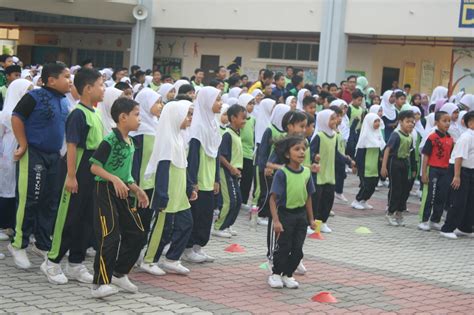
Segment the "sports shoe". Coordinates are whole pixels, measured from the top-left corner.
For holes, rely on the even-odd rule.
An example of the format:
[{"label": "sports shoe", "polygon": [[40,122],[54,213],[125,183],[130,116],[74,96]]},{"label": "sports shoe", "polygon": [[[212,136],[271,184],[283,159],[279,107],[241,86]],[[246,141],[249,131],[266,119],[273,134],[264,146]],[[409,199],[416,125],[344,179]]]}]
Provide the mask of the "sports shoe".
[{"label": "sports shoe", "polygon": [[2,253],[0,253],[0,260],[4,259],[5,257],[6,256]]},{"label": "sports shoe", "polygon": [[405,226],[404,218],[403,216],[403,212],[399,211],[395,213],[395,217],[396,221],[397,222],[399,226]]},{"label": "sports shoe", "polygon": [[57,284],[59,285],[68,283],[68,279],[63,272],[60,265],[52,262],[47,259],[45,259],[45,261],[41,264],[40,269],[46,276],[49,282],[53,284]]},{"label": "sports shoe", "polygon": [[235,231],[231,225],[227,230],[232,236],[237,236],[238,234],[238,232],[236,230]]},{"label": "sports shoe", "polygon": [[474,233],[467,233],[460,230],[456,228],[454,231],[454,234],[459,237],[474,237]]},{"label": "sports shoe", "polygon": [[366,208],[360,203],[362,202],[360,202],[356,200],[355,200],[351,203],[351,207],[358,210],[363,210]]},{"label": "sports shoe", "polygon": [[388,188],[390,184],[390,182],[387,178],[382,184],[384,184],[382,185]]},{"label": "sports shoe", "polygon": [[192,249],[194,248],[186,248],[182,256],[182,259],[185,261],[196,263],[202,263],[206,261],[206,259],[205,257],[198,254]]},{"label": "sports shoe", "polygon": [[257,223],[258,225],[267,226],[269,222],[269,219],[267,218],[258,217],[257,219]]},{"label": "sports shoe", "polygon": [[313,234],[314,232],[315,231],[308,226],[307,229],[307,234]]},{"label": "sports shoe", "polygon": [[388,220],[389,225],[394,226],[399,226],[399,225],[394,215],[387,213],[386,216],[387,222]]},{"label": "sports shoe", "polygon": [[241,205],[240,209],[244,211],[250,211],[251,208],[252,207],[246,204],[241,204]]},{"label": "sports shoe", "polygon": [[17,249],[13,247],[11,243],[6,246],[13,257],[14,262],[18,268],[23,269],[27,269],[31,267],[31,264],[29,260],[25,249]]},{"label": "sports shoe", "polygon": [[335,193],[335,198],[341,200],[339,201],[348,202],[348,199],[342,194]]},{"label": "sports shoe", "polygon": [[429,226],[428,222],[422,222],[416,227],[420,230],[425,231],[429,231],[431,230],[430,228],[430,224]]},{"label": "sports shoe", "polygon": [[301,260],[295,271],[295,274],[304,275],[307,271],[307,270],[303,264],[303,261]]},{"label": "sports shoe", "polygon": [[382,181],[380,180],[379,179],[377,186],[378,187],[383,187],[384,186]]},{"label": "sports shoe", "polygon": [[233,235],[228,232],[229,231],[223,230],[219,230],[213,229],[212,233],[210,233],[214,236],[225,238],[231,238],[232,236]]},{"label": "sports shoe", "polygon": [[35,254],[41,258],[46,259],[48,251],[42,250],[38,248],[37,248],[36,244],[33,244],[31,247],[31,251]]},{"label": "sports shoe", "polygon": [[335,215],[335,213],[332,209],[329,214],[330,217],[334,217]]},{"label": "sports shoe", "polygon": [[205,257],[205,262],[214,262],[215,258],[209,255],[205,252],[203,251],[201,246],[197,245],[194,245],[193,248],[194,252],[199,255]]},{"label": "sports shoe", "polygon": [[99,287],[91,289],[91,295],[95,298],[102,298],[116,294],[119,292],[118,289],[110,285],[106,284],[102,285],[99,286]]},{"label": "sports shoe", "polygon": [[437,231],[441,231],[442,225],[441,223],[438,223],[430,221],[429,224],[430,228]]},{"label": "sports shoe", "polygon": [[2,229],[0,232],[0,241],[6,241],[10,240],[10,238]]},{"label": "sports shoe", "polygon": [[157,276],[161,276],[166,274],[166,272],[159,267],[157,263],[148,263],[142,262],[139,267],[142,270],[147,273]]},{"label": "sports shoe", "polygon": [[88,247],[90,248],[87,248],[86,252],[86,256],[89,257],[95,257],[96,253],[96,250],[92,247]]},{"label": "sports shoe", "polygon": [[458,238],[456,234],[453,232],[442,232],[441,230],[440,235],[442,236],[449,239],[456,239]]},{"label": "sports shoe", "polygon": [[372,207],[371,205],[366,202],[368,201],[363,200],[361,202],[360,200],[360,204],[365,208],[363,209],[369,209],[369,210],[373,209],[373,205]]},{"label": "sports shoe", "polygon": [[69,280],[75,280],[82,283],[86,283],[91,284],[93,281],[93,275],[88,271],[87,267],[83,264],[76,264],[68,263],[66,266],[65,270],[65,274]]},{"label": "sports shoe", "polygon": [[294,279],[296,278],[284,276],[281,278],[284,286],[290,289],[297,289],[299,287],[299,283]]},{"label": "sports shoe", "polygon": [[165,272],[180,274],[187,275],[190,271],[189,269],[183,266],[179,260],[175,261],[164,259],[160,266]]},{"label": "sports shoe", "polygon": [[284,284],[283,285],[282,277],[281,276],[276,274],[271,274],[268,279],[268,283],[271,288],[283,288]]},{"label": "sports shoe", "polygon": [[112,278],[112,283],[125,291],[133,294],[138,292],[138,287],[132,283],[129,279],[127,275],[123,275],[123,276],[119,278],[114,276]]},{"label": "sports shoe", "polygon": [[332,231],[328,226],[326,223],[322,223],[321,225],[321,229],[320,229],[322,233],[331,233]]}]

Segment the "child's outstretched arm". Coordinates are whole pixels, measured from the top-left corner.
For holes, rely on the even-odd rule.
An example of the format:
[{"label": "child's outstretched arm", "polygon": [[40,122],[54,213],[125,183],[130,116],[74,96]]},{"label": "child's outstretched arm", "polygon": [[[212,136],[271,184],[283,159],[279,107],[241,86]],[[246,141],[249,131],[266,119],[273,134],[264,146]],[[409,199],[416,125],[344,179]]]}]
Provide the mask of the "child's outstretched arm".
[{"label": "child's outstretched arm", "polygon": [[113,183],[115,191],[117,196],[122,199],[126,199],[128,197],[128,193],[129,189],[123,182],[120,178],[108,172],[101,166],[97,164],[93,163],[91,167],[91,173],[104,179]]}]

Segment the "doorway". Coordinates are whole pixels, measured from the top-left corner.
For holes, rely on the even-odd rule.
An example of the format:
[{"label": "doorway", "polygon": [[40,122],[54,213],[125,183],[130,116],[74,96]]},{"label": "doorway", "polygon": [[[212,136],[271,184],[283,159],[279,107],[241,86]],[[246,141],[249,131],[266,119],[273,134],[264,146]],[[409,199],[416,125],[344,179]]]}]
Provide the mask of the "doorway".
[{"label": "doorway", "polygon": [[386,91],[392,89],[392,83],[395,81],[399,82],[400,68],[397,68],[383,67],[382,82],[381,87],[382,85],[381,94]]},{"label": "doorway", "polygon": [[209,84],[211,80],[215,78],[215,69],[217,69],[219,65],[220,60],[220,56],[210,55],[202,55],[201,58],[201,69],[203,69],[205,75],[204,80],[203,79],[205,85]]}]

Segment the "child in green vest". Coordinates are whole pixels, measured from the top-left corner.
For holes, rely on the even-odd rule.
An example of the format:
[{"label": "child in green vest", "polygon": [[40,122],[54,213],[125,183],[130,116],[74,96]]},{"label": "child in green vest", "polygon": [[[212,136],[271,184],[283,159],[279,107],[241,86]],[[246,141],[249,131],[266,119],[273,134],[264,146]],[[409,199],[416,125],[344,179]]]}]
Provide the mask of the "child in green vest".
[{"label": "child in green vest", "polygon": [[248,201],[252,184],[253,178],[254,165],[253,165],[255,146],[255,129],[256,119],[250,114],[253,112],[255,104],[255,100],[253,96],[245,93],[240,95],[238,104],[246,109],[247,115],[245,127],[241,131],[241,136],[243,152],[243,163],[242,176],[240,186],[242,197],[242,208],[248,212],[250,209],[250,205],[248,205]]},{"label": "child in green vest", "polygon": [[268,279],[268,284],[273,288],[280,288],[285,287],[295,289],[300,285],[292,276],[303,257],[303,246],[308,225],[315,230],[315,222],[313,216],[311,195],[315,192],[310,170],[302,165],[304,161],[307,142],[302,136],[290,136],[277,142],[275,150],[280,160],[284,161],[284,166],[276,171],[270,193],[270,206],[273,225],[276,236],[276,248],[273,254],[273,263],[272,274]]},{"label": "child in green vest", "polygon": [[[83,69],[76,74],[74,81],[74,85],[81,96],[80,101],[68,117],[66,124],[67,162],[67,171],[53,234],[52,246],[40,269],[46,276],[49,282],[55,284],[66,284],[70,279],[85,283],[92,283],[93,277],[83,263],[92,233],[93,194],[94,184],[94,177],[90,170],[89,160],[101,142],[103,137],[102,124],[98,111],[92,105],[103,100],[104,93],[103,80],[101,75],[97,70]],[[64,274],[61,268],[60,263],[67,251],[69,251],[68,263]]]},{"label": "child in green vest", "polygon": [[[156,172],[155,189],[151,207],[158,215],[152,229],[144,259],[144,263],[156,270],[156,275],[163,274],[159,269],[172,273],[187,274],[191,271],[182,265],[180,259],[185,250],[193,229],[193,219],[189,201],[194,201],[198,197],[196,189],[187,179],[187,171],[186,144],[182,134],[190,125],[193,113],[192,103],[186,100],[168,102],[162,112],[157,127],[155,141],[151,158],[145,171],[145,178]],[[158,264],[164,249],[170,243],[169,249],[158,266]]]},{"label": "child in green vest", "polygon": [[312,160],[318,163],[320,168],[319,172],[315,175],[315,194],[313,194],[313,213],[315,218],[322,221],[321,228],[321,232],[326,233],[331,233],[332,231],[326,223],[333,205],[336,179],[335,168],[337,153],[337,138],[336,134],[337,116],[335,112],[329,109],[326,109],[317,114],[317,123],[318,131],[314,136],[310,144]]},{"label": "child in green vest", "polygon": [[242,143],[240,133],[246,123],[246,110],[241,106],[236,104],[229,107],[227,112],[230,124],[223,136],[219,149],[220,173],[220,183],[223,205],[218,218],[214,225],[213,235],[220,237],[229,238],[234,235],[237,235],[235,230],[231,229],[236,220],[242,203],[239,182],[243,166],[243,160]]},{"label": "child in green vest", "polygon": [[355,154],[355,149],[359,136],[362,124],[362,120],[365,113],[365,109],[361,107],[362,103],[364,99],[364,94],[360,90],[356,89],[352,94],[352,101],[348,108],[347,115],[349,119],[350,133],[348,141],[347,140],[346,154],[353,158]]},{"label": "child in green vest", "polygon": [[402,212],[407,210],[407,200],[409,196],[410,182],[411,178],[416,175],[416,170],[412,170],[411,166],[416,165],[414,145],[411,133],[414,127],[414,115],[413,111],[401,111],[398,115],[399,125],[399,129],[393,132],[388,141],[384,152],[381,173],[382,177],[389,177],[390,183],[388,198],[389,205],[386,217],[390,226],[404,226],[404,221]]}]

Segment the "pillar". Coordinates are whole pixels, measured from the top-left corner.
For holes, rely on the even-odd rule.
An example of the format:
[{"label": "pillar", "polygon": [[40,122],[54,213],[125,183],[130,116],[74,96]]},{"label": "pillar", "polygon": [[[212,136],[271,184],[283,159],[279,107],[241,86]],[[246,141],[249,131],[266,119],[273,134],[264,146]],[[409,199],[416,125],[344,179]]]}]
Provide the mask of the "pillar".
[{"label": "pillar", "polygon": [[132,29],[131,38],[130,61],[130,66],[135,65],[139,65],[143,69],[152,69],[153,65],[153,60],[155,40],[155,31],[152,26],[153,6],[153,0],[141,0],[137,2],[146,8],[148,12],[147,18],[143,20],[137,20]]}]

